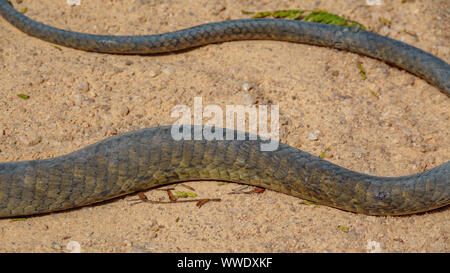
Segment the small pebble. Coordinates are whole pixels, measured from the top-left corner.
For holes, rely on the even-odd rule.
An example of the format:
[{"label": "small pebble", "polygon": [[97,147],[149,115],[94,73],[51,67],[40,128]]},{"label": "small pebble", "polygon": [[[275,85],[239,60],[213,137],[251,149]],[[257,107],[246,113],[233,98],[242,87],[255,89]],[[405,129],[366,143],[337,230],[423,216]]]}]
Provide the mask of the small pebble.
[{"label": "small pebble", "polygon": [[144,247],[134,246],[132,247],[130,252],[133,253],[147,253],[147,251]]},{"label": "small pebble", "polygon": [[89,91],[88,95],[93,98],[97,97],[97,93],[93,91]]},{"label": "small pebble", "polygon": [[32,84],[34,85],[38,85],[44,82],[45,81],[44,77],[43,77],[39,75],[38,75],[32,78]]},{"label": "small pebble", "polygon": [[120,108],[119,115],[120,113],[120,116],[124,117],[129,114],[130,111],[128,107],[124,105]]},{"label": "small pebble", "polygon": [[153,78],[160,74],[161,72],[158,70],[150,70],[149,72],[149,76]]},{"label": "small pebble", "polygon": [[225,9],[226,11],[226,7],[223,4],[219,3],[213,7],[212,13],[213,15],[217,15],[224,11]]},{"label": "small pebble", "polygon": [[389,27],[390,26],[384,26],[380,29],[379,33],[384,36],[388,36],[389,35],[391,31]]},{"label": "small pebble", "polygon": [[122,68],[115,66],[114,65],[113,70],[115,73],[120,73],[124,71]]},{"label": "small pebble", "polygon": [[79,82],[76,86],[76,90],[77,89],[82,92],[87,92],[89,89],[89,83],[86,81],[81,81],[83,82]]},{"label": "small pebble", "polygon": [[242,84],[242,88],[241,89],[246,92],[252,89],[253,87],[250,85],[251,84],[246,82]]},{"label": "small pebble", "polygon": [[83,101],[83,96],[79,93],[78,93],[73,96],[73,100],[75,105],[81,105]]},{"label": "small pebble", "polygon": [[172,67],[166,67],[168,68],[164,68],[162,71],[163,73],[169,76],[169,75],[173,74],[174,70]]},{"label": "small pebble", "polygon": [[245,94],[241,97],[241,104],[244,105],[253,105],[256,101],[256,99],[250,94],[247,93]]},{"label": "small pebble", "polygon": [[70,253],[81,253],[81,244],[79,242],[75,241],[71,241],[67,243],[66,248]]},{"label": "small pebble", "polygon": [[287,125],[291,124],[291,118],[287,116],[281,116],[280,120],[280,124],[283,125]]},{"label": "small pebble", "polygon": [[366,0],[366,4],[370,6],[379,6],[384,5],[383,0]]},{"label": "small pebble", "polygon": [[51,244],[51,247],[55,250],[60,251],[62,250],[62,246],[56,242],[53,241]]},{"label": "small pebble", "polygon": [[320,134],[320,131],[319,130],[315,130],[314,132],[309,133],[308,138],[308,140],[315,141],[317,141]]},{"label": "small pebble", "polygon": [[34,134],[32,135],[24,135],[20,136],[20,142],[24,145],[28,146],[32,146],[37,144],[41,142],[42,140],[40,136]]},{"label": "small pebble", "polygon": [[81,0],[66,0],[67,5],[72,6],[80,6],[81,4]]},{"label": "small pebble", "polygon": [[130,241],[126,240],[125,239],[122,245],[128,247],[132,246],[132,243]]},{"label": "small pebble", "polygon": [[46,72],[48,70],[48,66],[44,65],[43,65],[39,68],[39,72]]}]

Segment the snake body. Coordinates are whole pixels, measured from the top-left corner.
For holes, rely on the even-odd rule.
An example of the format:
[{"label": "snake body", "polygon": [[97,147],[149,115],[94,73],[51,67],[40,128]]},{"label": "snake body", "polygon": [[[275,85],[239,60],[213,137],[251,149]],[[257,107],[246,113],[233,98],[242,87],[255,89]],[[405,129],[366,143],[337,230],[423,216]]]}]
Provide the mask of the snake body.
[{"label": "snake body", "polygon": [[[450,161],[427,171],[413,175],[398,177],[380,177],[361,174],[339,166],[300,150],[281,143],[276,151],[260,151],[261,138],[252,141],[246,133],[246,140],[174,140],[171,135],[171,127],[155,127],[127,133],[109,138],[69,154],[49,159],[0,163],[0,217],[22,216],[62,210],[94,203],[133,192],[176,182],[196,180],[216,180],[236,182],[263,187],[344,210],[373,215],[399,215],[421,212],[445,206],[450,204]],[[18,12],[5,0],[0,0],[0,14],[7,21],[29,35],[57,44],[82,50],[109,53],[132,54],[145,54],[169,52],[215,43],[238,40],[265,39],[304,43],[339,48],[379,59],[404,69],[419,76],[438,87],[450,97],[450,66],[444,61],[419,49],[401,42],[369,32],[343,27],[290,20],[264,19],[234,20],[201,25],[178,31],[156,35],[138,36],[110,36],[79,33],[58,29],[35,21]],[[237,131],[224,129],[223,134],[237,134]],[[208,127],[193,127],[202,130]]]}]

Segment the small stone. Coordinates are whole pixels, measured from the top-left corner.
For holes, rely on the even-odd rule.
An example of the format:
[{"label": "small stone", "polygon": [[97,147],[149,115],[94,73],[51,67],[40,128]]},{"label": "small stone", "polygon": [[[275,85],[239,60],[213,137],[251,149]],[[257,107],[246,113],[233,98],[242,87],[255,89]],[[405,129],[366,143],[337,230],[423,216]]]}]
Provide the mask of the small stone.
[{"label": "small stone", "polygon": [[130,241],[126,240],[125,239],[122,245],[126,247],[128,247],[132,246],[132,243]]},{"label": "small stone", "polygon": [[388,36],[389,35],[391,31],[389,27],[388,26],[384,26],[380,29],[379,33],[384,36]]},{"label": "small stone", "polygon": [[251,83],[246,82],[242,84],[242,88],[241,89],[246,92],[252,89],[253,87],[249,84]]},{"label": "small stone", "polygon": [[108,125],[108,122],[111,122],[112,118],[112,115],[108,113],[107,112],[104,116],[105,122],[106,120],[105,126]]},{"label": "small stone", "polygon": [[383,0],[366,0],[366,4],[370,6],[379,6],[384,5]]},{"label": "small stone", "polygon": [[311,133],[308,135],[308,139],[312,141],[317,141],[318,140],[318,136],[313,133]]},{"label": "small stone", "polygon": [[32,84],[34,85],[38,85],[44,82],[45,80],[42,76],[38,75],[32,78]]},{"label": "small stone", "polygon": [[46,72],[48,70],[48,66],[44,65],[43,65],[39,68],[39,72]]},{"label": "small stone", "polygon": [[162,72],[158,70],[151,70],[149,71],[149,75],[152,79],[153,78],[160,74]]},{"label": "small stone", "polygon": [[158,98],[154,99],[155,106],[156,105],[161,105],[162,103],[162,102],[161,98]]},{"label": "small stone", "polygon": [[126,60],[125,63],[125,65],[129,65],[128,66],[133,64],[134,62],[130,60]]},{"label": "small stone", "polygon": [[403,133],[407,136],[411,136],[412,134],[411,130],[410,130],[407,128],[402,128]]},{"label": "small stone", "polygon": [[162,71],[163,73],[169,76],[169,75],[173,74],[174,70],[172,67],[166,67],[168,68],[164,68]]},{"label": "small stone", "polygon": [[37,144],[41,142],[42,140],[43,139],[39,136],[34,134],[30,135],[21,135],[19,139],[22,144],[28,146],[32,146]]},{"label": "small stone", "polygon": [[286,116],[281,116],[280,120],[280,124],[283,125],[289,125],[291,122],[291,118]]},{"label": "small stone", "polygon": [[226,10],[226,8],[223,4],[219,3],[218,4],[214,6],[212,11],[213,15],[218,15],[225,10]]},{"label": "small stone", "polygon": [[241,97],[241,104],[244,105],[253,105],[256,101],[256,99],[250,94],[247,93],[245,94]]},{"label": "small stone", "polygon": [[129,114],[130,111],[128,107],[124,105],[120,108],[119,115],[120,113],[120,116],[124,117]]},{"label": "small stone", "polygon": [[97,93],[93,91],[89,91],[88,95],[93,98],[97,97]]},{"label": "small stone", "polygon": [[113,70],[115,73],[120,73],[124,71],[122,68],[115,66],[114,65]]},{"label": "small stone", "polygon": [[315,130],[314,132],[309,133],[308,138],[308,140],[315,141],[317,141],[320,134],[320,131],[319,130]]},{"label": "small stone", "polygon": [[82,92],[86,92],[89,91],[89,83],[86,81],[81,81],[83,82],[79,82],[76,86],[77,89]]},{"label": "small stone", "polygon": [[81,246],[79,242],[75,241],[70,241],[66,246],[66,250],[70,253],[81,253]]},{"label": "small stone", "polygon": [[360,148],[355,148],[354,150],[353,148],[354,157],[358,159],[362,158],[362,157],[367,155],[367,152],[364,150]]},{"label": "small stone", "polygon": [[75,105],[81,105],[83,101],[83,96],[79,93],[78,93],[73,96],[73,100]]},{"label": "small stone", "polygon": [[53,241],[51,244],[51,247],[55,250],[60,251],[62,250],[62,246],[56,242]]},{"label": "small stone", "polygon": [[134,246],[132,247],[130,252],[133,253],[147,253],[147,250],[143,247],[138,246]]},{"label": "small stone", "polygon": [[80,6],[81,4],[81,0],[66,0],[67,5],[72,6]]}]

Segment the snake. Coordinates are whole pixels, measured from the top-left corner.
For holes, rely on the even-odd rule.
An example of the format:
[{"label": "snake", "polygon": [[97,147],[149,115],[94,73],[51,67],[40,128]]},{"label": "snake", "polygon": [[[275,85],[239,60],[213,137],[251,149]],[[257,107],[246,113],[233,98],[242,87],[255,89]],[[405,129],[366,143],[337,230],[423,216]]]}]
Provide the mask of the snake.
[{"label": "snake", "polygon": [[[174,126],[163,126],[143,129],[112,136],[71,153],[52,158],[0,163],[0,218],[36,215],[75,208],[164,185],[188,181],[227,181],[265,188],[345,211],[370,215],[402,215],[419,213],[450,205],[450,161],[420,173],[405,176],[391,177],[374,176],[353,171],[283,143],[279,143],[278,148],[272,151],[263,151],[260,147],[267,139],[232,129],[196,125],[183,127],[191,136],[197,131],[211,130],[225,137],[210,140],[190,138],[174,139],[172,132]],[[377,59],[417,75],[450,96],[450,66],[443,60],[411,45],[371,32],[355,28],[293,20],[285,20],[264,18],[256,19],[241,19],[209,23],[162,34],[128,36],[100,35],[74,32],[55,28],[33,20],[18,11],[6,0],[0,0],[0,15],[8,22],[23,32],[48,42],[85,51],[120,54],[150,54],[180,51],[209,44],[240,40],[274,40],[341,49]],[[240,140],[236,135],[242,132],[246,137]]]}]

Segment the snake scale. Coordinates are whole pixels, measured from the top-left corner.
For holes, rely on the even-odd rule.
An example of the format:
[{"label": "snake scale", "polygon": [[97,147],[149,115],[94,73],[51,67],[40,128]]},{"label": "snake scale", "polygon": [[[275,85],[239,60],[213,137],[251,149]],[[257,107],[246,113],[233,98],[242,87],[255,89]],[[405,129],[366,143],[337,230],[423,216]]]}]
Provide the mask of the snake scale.
[{"label": "snake scale", "polygon": [[[358,173],[339,166],[290,146],[281,143],[276,151],[260,151],[260,143],[264,140],[185,140],[177,141],[172,138],[170,127],[156,127],[131,132],[111,137],[69,154],[49,159],[0,163],[0,217],[10,217],[37,214],[74,208],[157,186],[183,181],[204,180],[229,181],[263,187],[343,210],[372,215],[398,215],[416,213],[450,205],[450,161],[422,173],[399,177],[379,177]],[[426,80],[450,96],[450,66],[443,60],[412,46],[374,33],[337,26],[291,20],[263,19],[232,20],[201,25],[178,31],[155,35],[139,36],[108,36],[79,33],[58,29],[35,21],[18,12],[5,0],[0,0],[0,13],[4,19],[25,33],[53,43],[82,50],[108,53],[131,54],[146,54],[177,51],[207,44],[238,40],[260,39],[286,41],[338,48],[372,57],[406,70]],[[224,135],[230,130],[224,129]]]}]

